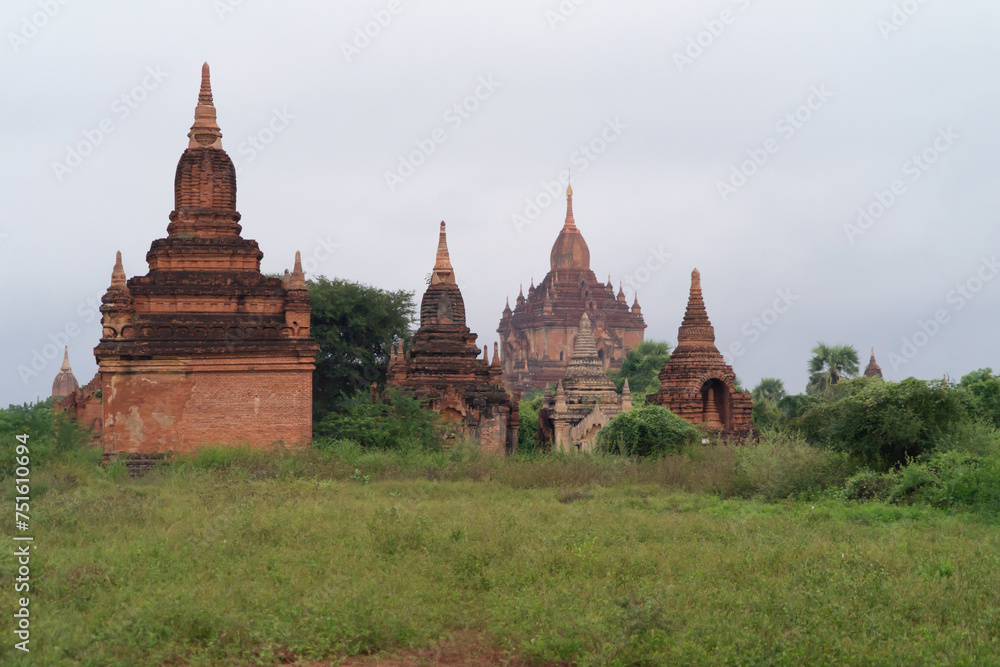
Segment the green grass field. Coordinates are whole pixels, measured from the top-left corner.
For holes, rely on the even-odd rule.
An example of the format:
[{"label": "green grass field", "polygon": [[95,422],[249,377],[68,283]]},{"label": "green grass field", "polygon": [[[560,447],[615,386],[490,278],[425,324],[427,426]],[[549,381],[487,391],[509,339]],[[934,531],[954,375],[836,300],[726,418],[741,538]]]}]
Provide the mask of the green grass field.
[{"label": "green grass field", "polygon": [[[5,664],[70,665],[222,665],[291,662],[330,664],[363,654],[398,655],[450,641],[475,641],[519,664],[982,665],[1000,664],[1000,530],[995,519],[928,508],[842,501],[824,492],[776,502],[732,497],[731,451],[721,448],[702,457],[636,461],[580,456],[507,461],[460,455],[390,455],[347,451],[290,455],[211,452],[132,481],[115,467],[103,472],[88,462],[49,466],[40,474],[32,511],[37,527],[32,558],[32,654],[24,657],[6,631],[0,659]],[[2,580],[14,580],[14,559],[0,558]],[[0,614],[11,619],[13,592],[0,599]]]}]

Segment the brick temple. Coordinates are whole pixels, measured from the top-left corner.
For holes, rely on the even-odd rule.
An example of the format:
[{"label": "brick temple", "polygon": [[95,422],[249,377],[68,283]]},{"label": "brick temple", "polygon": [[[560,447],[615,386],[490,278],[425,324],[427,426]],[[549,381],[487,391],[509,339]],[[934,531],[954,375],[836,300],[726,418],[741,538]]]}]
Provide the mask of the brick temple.
[{"label": "brick temple", "polygon": [[573,352],[567,371],[556,387],[554,392],[546,388],[539,413],[538,442],[552,442],[554,448],[560,451],[591,450],[596,433],[619,413],[630,410],[632,406],[630,390],[626,378],[621,395],[616,392],[615,384],[606,374],[595,345],[592,328],[588,315],[584,312],[580,319]]},{"label": "brick temple", "polygon": [[177,165],[174,184],[175,210],[170,214],[166,237],[155,240],[146,256],[148,274],[127,279],[120,252],[113,269],[111,284],[101,301],[103,336],[94,351],[99,369],[94,381],[63,399],[56,409],[67,410],[85,425],[93,425],[105,452],[185,452],[207,444],[247,444],[258,447],[305,445],[312,439],[312,378],[318,346],[310,336],[310,306],[299,254],[295,257],[294,270],[284,279],[264,276],[259,269],[263,255],[255,241],[241,237],[240,213],[236,209],[236,169],[223,147],[210,85],[209,69],[206,63],[188,145]]},{"label": "brick temple", "polygon": [[732,367],[726,364],[715,344],[714,329],[708,317],[703,298],[699,273],[696,268],[692,273],[690,293],[686,311],[678,333],[678,342],[667,363],[659,372],[660,390],[647,398],[647,402],[667,407],[675,414],[696,425],[702,424],[709,430],[731,439],[742,441],[755,432],[751,419],[752,405],[750,394],[736,390],[736,378]]},{"label": "brick temple", "polygon": [[869,378],[876,378],[883,379],[883,373],[881,368],[875,358],[873,347],[871,351],[870,361],[864,371],[863,376]]},{"label": "brick temple", "polygon": [[569,365],[582,313],[586,313],[592,323],[595,348],[602,368],[618,370],[628,351],[642,342],[646,326],[636,297],[630,310],[621,286],[616,296],[610,280],[605,284],[600,282],[590,267],[590,250],[574,220],[572,187],[568,187],[566,220],[550,252],[550,270],[537,287],[532,282],[526,299],[520,292],[513,311],[507,303],[497,330],[500,335],[503,352],[503,377],[506,387],[523,391],[533,388],[543,388],[562,380]]},{"label": "brick temple", "polygon": [[430,282],[422,298],[420,308],[420,326],[414,334],[409,350],[404,351],[393,347],[386,385],[410,392],[428,401],[428,406],[439,413],[456,435],[475,439],[483,451],[498,453],[514,453],[518,439],[518,394],[511,395],[504,389],[498,348],[495,344],[491,363],[486,347],[480,360],[476,334],[467,327],[464,300],[456,281],[447,246],[445,222],[441,222],[435,263]]}]

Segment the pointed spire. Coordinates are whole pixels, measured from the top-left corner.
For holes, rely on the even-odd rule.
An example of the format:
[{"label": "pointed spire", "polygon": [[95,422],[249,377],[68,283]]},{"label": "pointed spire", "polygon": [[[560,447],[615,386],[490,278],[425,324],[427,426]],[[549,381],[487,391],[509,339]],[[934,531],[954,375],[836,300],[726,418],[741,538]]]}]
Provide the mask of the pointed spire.
[{"label": "pointed spire", "polygon": [[222,149],[221,138],[222,134],[217,122],[211,87],[209,66],[207,62],[203,64],[201,86],[198,99],[198,103],[195,110],[195,120],[188,135],[189,139],[189,148],[201,148],[208,147]]},{"label": "pointed spire", "polygon": [[116,262],[113,269],[111,284],[111,288],[122,287],[127,287],[127,281],[122,262],[122,255],[120,251],[116,251]]},{"label": "pointed spire", "polygon": [[564,229],[575,228],[575,220],[573,214],[573,208],[572,203],[573,193],[571,183],[567,188],[567,209],[566,218],[564,224]]},{"label": "pointed spire", "polygon": [[693,269],[691,276],[691,285],[687,307],[683,320],[678,332],[678,346],[675,352],[684,348],[709,348],[717,352],[714,343],[715,339],[714,330],[708,317],[702,294],[699,270]]},{"label": "pointed spire", "polygon": [[296,250],[294,268],[289,278],[288,289],[305,289],[307,288],[301,261],[301,253]]},{"label": "pointed spire", "polygon": [[439,240],[432,277],[431,284],[445,283],[448,284],[455,284],[454,270],[450,262],[450,258],[447,245],[446,232],[446,225],[443,220],[440,224]]},{"label": "pointed spire", "polygon": [[881,367],[878,364],[875,358],[873,347],[871,350],[871,355],[869,363],[864,372],[864,377],[875,377],[882,378],[883,376]]},{"label": "pointed spire", "polygon": [[51,396],[61,398],[67,396],[73,393],[79,386],[73,374],[69,363],[67,346],[64,350],[64,359],[62,365],[53,382]]}]

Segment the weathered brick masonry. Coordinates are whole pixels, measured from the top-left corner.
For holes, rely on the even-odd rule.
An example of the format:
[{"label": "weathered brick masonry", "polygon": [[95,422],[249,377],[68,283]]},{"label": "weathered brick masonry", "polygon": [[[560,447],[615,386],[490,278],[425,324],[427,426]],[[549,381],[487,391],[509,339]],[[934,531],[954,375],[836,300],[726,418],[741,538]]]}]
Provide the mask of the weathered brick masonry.
[{"label": "weathered brick masonry", "polygon": [[209,444],[302,445],[311,441],[312,377],[318,347],[310,336],[310,305],[300,258],[297,252],[293,272],[283,280],[260,274],[262,254],[255,241],[241,238],[240,214],[236,210],[236,170],[222,146],[206,63],[188,149],[182,154],[175,174],[175,204],[165,238],[155,240],[146,256],[149,273],[126,280],[120,252],[101,308],[103,333],[95,352],[99,368],[96,380],[58,405],[97,430],[105,452],[185,452]]}]

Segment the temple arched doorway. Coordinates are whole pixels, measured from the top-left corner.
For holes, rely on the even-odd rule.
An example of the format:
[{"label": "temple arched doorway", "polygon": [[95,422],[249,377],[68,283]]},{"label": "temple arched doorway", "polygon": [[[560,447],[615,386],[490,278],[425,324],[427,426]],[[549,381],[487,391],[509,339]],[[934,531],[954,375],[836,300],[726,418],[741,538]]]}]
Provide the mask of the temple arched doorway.
[{"label": "temple arched doorway", "polygon": [[730,428],[732,423],[730,409],[729,391],[725,384],[717,379],[713,378],[704,383],[701,389],[702,407],[702,421],[710,428],[726,430]]}]

